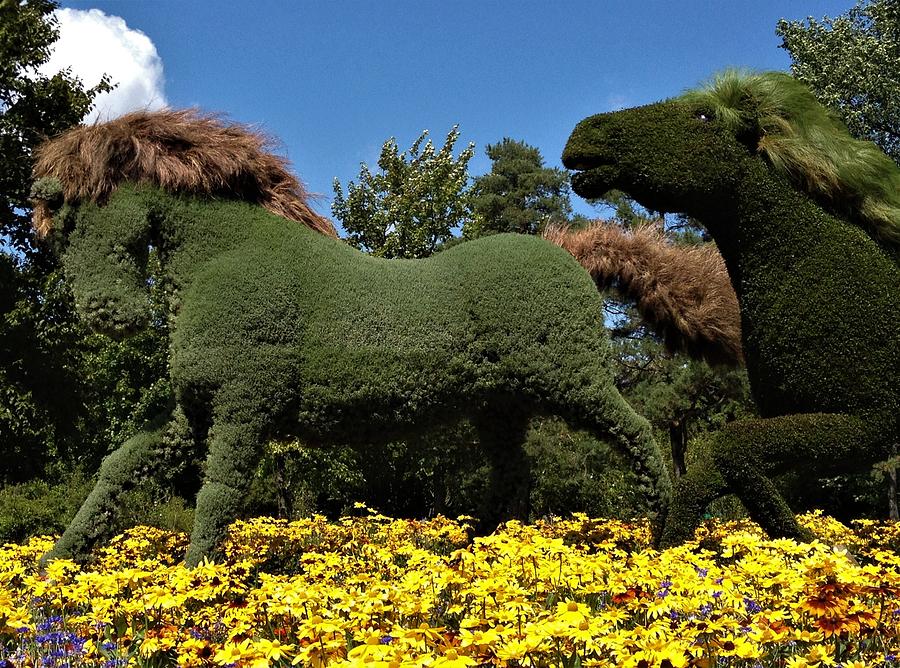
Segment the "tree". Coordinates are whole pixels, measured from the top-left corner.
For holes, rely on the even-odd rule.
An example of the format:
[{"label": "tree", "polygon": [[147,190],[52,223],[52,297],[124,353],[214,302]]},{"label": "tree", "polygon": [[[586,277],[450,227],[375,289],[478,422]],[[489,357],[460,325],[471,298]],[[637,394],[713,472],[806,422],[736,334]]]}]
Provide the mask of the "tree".
[{"label": "tree", "polygon": [[79,122],[89,109],[94,95],[110,88],[107,80],[87,91],[67,70],[48,77],[37,72],[48,59],[53,42],[59,37],[53,12],[57,5],[50,0],[29,0],[23,3],[7,0],[0,4],[0,233],[4,274],[0,287],[0,359],[0,449],[4,454],[0,480],[25,479],[40,472],[50,450],[58,450],[60,441],[76,442],[78,400],[73,371],[79,365],[71,350],[83,332],[77,324],[54,257],[35,244],[30,221],[31,156],[38,143]]},{"label": "tree", "polygon": [[486,146],[486,152],[492,163],[491,172],[475,178],[472,188],[473,208],[478,217],[464,229],[464,235],[469,238],[501,232],[513,232],[527,234],[536,234],[550,222],[565,222],[571,214],[569,195],[568,175],[564,170],[545,167],[540,150],[521,141],[504,138],[500,143]]},{"label": "tree", "polygon": [[59,38],[57,22],[52,13],[58,5],[52,0],[28,0],[21,4],[13,0],[4,0],[0,5],[0,234],[7,236],[15,250],[32,255],[36,252],[30,222],[30,206],[28,199],[31,183],[31,158],[34,148],[43,141],[80,122],[89,110],[96,94],[112,89],[106,77],[94,88],[85,89],[80,81],[66,69],[49,77],[38,73],[38,68],[49,60],[52,44]]},{"label": "tree", "polygon": [[454,126],[448,134],[443,147],[437,152],[425,130],[414,142],[408,152],[400,153],[394,137],[384,143],[378,163],[380,171],[373,174],[365,163],[360,166],[359,184],[349,181],[346,198],[338,178],[334,182],[335,197],[332,207],[333,213],[348,234],[348,241],[357,248],[385,258],[421,258],[433,254],[439,245],[452,237],[452,231],[469,220],[471,213],[467,191],[468,181],[467,165],[474,153],[474,144],[470,144],[457,157],[453,157],[454,146],[459,137],[458,126]]},{"label": "tree", "polygon": [[63,458],[68,465],[80,462],[93,469],[108,448],[167,400],[165,357],[165,323],[158,320],[148,330],[132,340],[117,342],[87,332],[75,316],[70,293],[55,255],[32,235],[30,198],[32,155],[38,144],[81,122],[97,94],[112,89],[107,79],[89,90],[67,70],[46,77],[38,69],[47,62],[58,32],[53,0],[4,1],[0,5],[0,238],[0,415],[0,482],[22,481],[46,473],[46,464]]},{"label": "tree", "polygon": [[752,414],[747,376],[745,370],[710,366],[705,362],[686,359],[680,355],[672,357],[659,354],[658,343],[645,337],[642,342],[653,359],[645,368],[627,396],[632,405],[657,428],[667,433],[671,448],[674,476],[681,477],[687,470],[686,458],[690,440],[701,433],[719,429],[727,422]]},{"label": "tree", "polygon": [[810,17],[805,21],[778,21],[776,32],[792,59],[792,74],[808,85],[822,103],[837,110],[854,136],[872,140],[896,161],[900,162],[900,2],[896,0],[860,0],[846,15],[834,18],[824,17],[820,22]]}]

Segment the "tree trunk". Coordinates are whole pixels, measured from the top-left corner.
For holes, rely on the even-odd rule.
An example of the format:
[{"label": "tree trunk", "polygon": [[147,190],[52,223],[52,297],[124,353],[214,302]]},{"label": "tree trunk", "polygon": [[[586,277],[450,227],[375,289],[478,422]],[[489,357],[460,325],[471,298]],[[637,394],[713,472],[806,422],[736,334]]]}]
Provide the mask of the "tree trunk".
[{"label": "tree trunk", "polygon": [[286,470],[286,459],[283,453],[278,453],[273,456],[274,462],[274,474],[276,489],[276,499],[279,518],[291,520],[293,512],[293,500]]},{"label": "tree trunk", "polygon": [[670,421],[669,426],[669,433],[674,469],[674,475],[676,479],[681,477],[687,472],[686,463],[686,453],[688,445],[688,440],[687,419],[683,418]]},{"label": "tree trunk", "polygon": [[900,520],[900,510],[898,510],[897,481],[897,446],[895,443],[892,453],[891,461],[887,469],[888,489],[888,497],[889,519],[894,520]]}]

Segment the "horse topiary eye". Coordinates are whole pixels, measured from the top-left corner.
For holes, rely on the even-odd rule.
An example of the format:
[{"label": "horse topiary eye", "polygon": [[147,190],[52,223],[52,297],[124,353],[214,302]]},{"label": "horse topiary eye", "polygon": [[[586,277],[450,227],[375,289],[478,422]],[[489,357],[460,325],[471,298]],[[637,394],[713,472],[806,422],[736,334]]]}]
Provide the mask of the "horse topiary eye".
[{"label": "horse topiary eye", "polygon": [[701,121],[705,122],[709,122],[713,120],[713,114],[710,112],[701,111],[696,114],[696,118]]}]

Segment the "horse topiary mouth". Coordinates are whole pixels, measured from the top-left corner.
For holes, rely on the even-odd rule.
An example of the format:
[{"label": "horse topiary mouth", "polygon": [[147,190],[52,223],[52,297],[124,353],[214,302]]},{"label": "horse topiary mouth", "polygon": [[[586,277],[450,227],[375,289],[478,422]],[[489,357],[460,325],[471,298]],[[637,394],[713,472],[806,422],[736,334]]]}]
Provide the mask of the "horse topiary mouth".
[{"label": "horse topiary mouth", "polygon": [[586,199],[598,198],[616,187],[616,179],[618,175],[618,170],[614,164],[602,164],[602,165],[576,172],[571,178],[572,188],[575,193]]}]

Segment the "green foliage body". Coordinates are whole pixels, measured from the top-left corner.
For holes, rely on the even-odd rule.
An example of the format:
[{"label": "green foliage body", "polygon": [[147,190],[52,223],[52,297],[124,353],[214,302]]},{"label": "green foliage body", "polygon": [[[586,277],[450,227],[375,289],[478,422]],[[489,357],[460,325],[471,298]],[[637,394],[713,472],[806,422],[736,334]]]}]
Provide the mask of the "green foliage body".
[{"label": "green foliage body", "polygon": [[[602,437],[608,435],[632,461],[656,510],[664,511],[669,482],[647,422],[635,414],[613,387],[600,298],[588,274],[563,250],[531,236],[500,235],[463,244],[425,260],[384,261],[244,203],[172,197],[155,189],[125,186],[104,207],[88,204],[62,210],[59,224],[70,231],[64,261],[81,315],[97,329],[118,332],[137,331],[147,320],[146,263],[150,244],[160,252],[171,309],[171,381],[183,423],[136,435],[104,461],[96,487],[52,554],[82,552],[103,530],[103,519],[121,490],[149,469],[190,460],[191,451],[208,453],[188,559],[193,564],[213,550],[229,521],[239,512],[266,439],[295,437],[306,443],[372,443],[406,436],[425,425],[471,418],[494,471],[486,505],[499,518],[519,514],[528,505],[521,474],[525,456],[520,447],[531,413],[553,413]],[[172,431],[184,449],[170,447]]]},{"label": "green foliage body", "polygon": [[823,104],[836,109],[854,136],[875,142],[895,161],[900,162],[900,4],[893,0],[860,0],[846,15],[817,21],[811,18],[806,21],[779,21],[776,32],[793,60],[791,68],[793,75],[806,84]]},{"label": "green foliage body", "polygon": [[[458,136],[454,129],[441,153],[419,148],[425,134],[402,156],[393,139],[384,144],[376,175],[363,166],[358,185],[351,183],[346,201],[337,183],[334,212],[351,233],[350,243],[378,257],[425,257],[437,248],[445,250],[462,241],[500,232],[538,233],[547,222],[564,222],[570,212],[567,175],[562,170],[545,168],[539,150],[524,143],[507,139],[486,148],[493,165],[490,174],[476,178],[471,188],[466,188],[465,163],[471,155],[471,147],[454,160],[451,149]],[[294,512],[315,508],[337,515],[359,499],[393,516],[432,514],[485,516],[489,512],[491,468],[472,422],[465,420],[455,425],[445,424],[408,442],[400,441],[354,449],[344,447],[326,454],[301,445],[286,457],[268,457],[253,499],[265,513],[282,513],[288,505],[296,506]],[[609,447],[554,420],[535,421],[526,433],[523,475],[528,478],[528,504],[531,516],[590,508],[606,515],[644,511],[628,491],[628,463],[623,467]],[[436,227],[430,213],[433,202],[447,202],[437,209],[455,213],[458,222],[464,222],[463,238],[449,237],[451,224]],[[433,232],[433,244],[408,243]],[[272,475],[278,481],[276,494],[271,488]],[[298,475],[307,472],[306,481]]]},{"label": "green foliage body", "polygon": [[[790,170],[784,171],[761,151],[761,121],[773,117],[767,101],[745,96],[734,114],[724,114],[721,96],[697,94],[648,106],[584,119],[572,133],[564,154],[564,164],[582,171],[572,180],[576,193],[595,198],[613,187],[624,191],[652,210],[685,212],[707,226],[725,260],[741,305],[744,349],[751,391],[762,417],[732,423],[718,433],[712,448],[712,465],[698,467],[677,483],[664,539],[671,543],[688,537],[705,503],[729,490],[736,491],[751,513],[774,535],[802,535],[770,477],[783,468],[804,467],[812,475],[867,466],[888,456],[900,430],[900,272],[889,219],[876,227],[863,215],[845,214],[852,206],[837,198],[829,209],[815,198],[822,192]],[[775,73],[767,84],[787,86],[784,97],[794,102],[804,98],[803,87]],[[807,105],[817,104],[807,91]]]},{"label": "green foliage body", "polygon": [[505,138],[500,143],[486,146],[486,152],[492,163],[490,173],[475,178],[472,188],[472,208],[476,215],[472,222],[464,228],[464,237],[475,238],[488,234],[507,232],[537,234],[549,223],[565,223],[571,213],[571,206],[568,199],[569,189],[567,174],[562,170],[545,167],[540,151],[526,143]]}]

